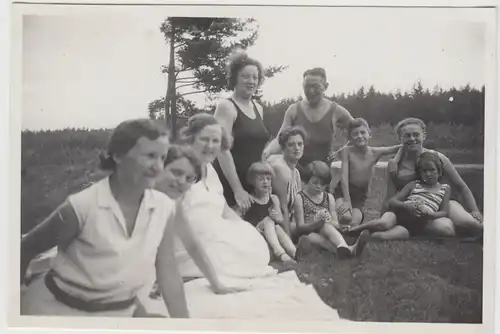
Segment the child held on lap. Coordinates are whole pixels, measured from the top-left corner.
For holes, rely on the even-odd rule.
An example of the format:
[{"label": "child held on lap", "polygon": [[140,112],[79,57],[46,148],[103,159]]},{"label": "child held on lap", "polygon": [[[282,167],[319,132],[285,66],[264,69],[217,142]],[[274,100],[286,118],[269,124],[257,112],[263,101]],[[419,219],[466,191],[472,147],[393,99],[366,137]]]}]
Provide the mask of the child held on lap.
[{"label": "child held on lap", "polygon": [[329,168],[327,164],[321,161],[314,161],[305,168],[304,179],[307,183],[302,191],[299,192],[295,199],[294,206],[298,237],[305,237],[311,242],[319,245],[343,258],[347,258],[353,255],[359,255],[366,244],[366,234],[363,232],[353,246],[348,246],[338,229],[340,228],[337,218],[335,207],[335,200],[332,194],[325,191],[331,180],[331,176]]},{"label": "child held on lap", "polygon": [[296,254],[296,249],[294,244],[280,224],[283,222],[283,216],[281,212],[279,199],[276,195],[271,194],[272,188],[272,180],[274,175],[272,167],[266,162],[255,162],[249,168],[247,175],[247,181],[255,188],[252,195],[253,201],[249,209],[244,212],[237,210],[244,220],[255,226],[264,236],[276,258],[286,262],[293,262]]},{"label": "child held on lap", "polygon": [[[417,161],[416,168],[419,180],[408,183],[405,187],[390,200],[389,204],[390,208],[389,212],[395,216],[397,226],[388,231],[373,233],[371,237],[385,239],[401,239],[421,234],[425,231],[429,223],[438,219],[444,218],[448,216],[448,210],[451,188],[448,184],[442,184],[439,182],[443,174],[443,164],[437,153],[428,151],[421,154]],[[370,228],[370,225],[377,226],[377,220],[365,224],[359,227]]]},{"label": "child held on lap", "polygon": [[353,146],[348,146],[339,151],[342,163],[341,179],[334,192],[337,203],[340,222],[344,225],[355,226],[359,225],[362,221],[364,216],[362,210],[367,197],[369,185],[374,172],[374,167],[382,156],[397,152],[401,145],[386,147],[372,147],[368,146],[368,142],[371,137],[371,131],[366,120],[357,117],[348,124],[348,137]]}]

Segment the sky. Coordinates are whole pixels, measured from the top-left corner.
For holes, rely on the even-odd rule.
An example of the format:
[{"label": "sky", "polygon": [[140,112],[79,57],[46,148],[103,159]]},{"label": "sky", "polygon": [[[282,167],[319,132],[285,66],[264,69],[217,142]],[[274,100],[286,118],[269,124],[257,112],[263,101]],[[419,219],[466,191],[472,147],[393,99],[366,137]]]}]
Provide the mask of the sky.
[{"label": "sky", "polygon": [[[256,19],[259,25],[259,39],[248,51],[249,55],[259,59],[264,65],[283,64],[289,66],[284,72],[265,82],[262,88],[265,100],[274,101],[301,95],[302,72],[308,68],[320,66],[326,69],[330,86],[326,94],[349,92],[372,85],[379,91],[409,90],[417,80],[430,89],[437,85],[443,88],[458,87],[468,84],[478,88],[485,84],[486,28],[494,22],[480,9],[437,9],[285,8],[260,9],[254,8],[243,13]],[[159,69],[168,62],[168,48],[159,27],[164,18],[173,14],[158,7],[155,11],[142,12],[92,13],[87,12],[77,15],[53,15],[25,16],[23,21],[22,128],[31,130],[73,128],[111,128],[127,118],[147,117],[147,105],[151,101],[165,95],[166,77]],[[241,16],[241,9],[233,15]]]}]

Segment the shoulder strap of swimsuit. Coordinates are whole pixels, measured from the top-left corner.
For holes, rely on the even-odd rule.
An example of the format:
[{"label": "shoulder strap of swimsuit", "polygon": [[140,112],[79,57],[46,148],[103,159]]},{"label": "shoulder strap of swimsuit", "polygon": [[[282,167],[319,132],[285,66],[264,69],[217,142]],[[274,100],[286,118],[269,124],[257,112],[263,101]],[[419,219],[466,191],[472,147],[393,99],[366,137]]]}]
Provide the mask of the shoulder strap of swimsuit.
[{"label": "shoulder strap of swimsuit", "polygon": [[236,109],[238,113],[242,112],[241,108],[237,105],[237,104],[232,98],[228,98],[228,100],[232,102]]}]

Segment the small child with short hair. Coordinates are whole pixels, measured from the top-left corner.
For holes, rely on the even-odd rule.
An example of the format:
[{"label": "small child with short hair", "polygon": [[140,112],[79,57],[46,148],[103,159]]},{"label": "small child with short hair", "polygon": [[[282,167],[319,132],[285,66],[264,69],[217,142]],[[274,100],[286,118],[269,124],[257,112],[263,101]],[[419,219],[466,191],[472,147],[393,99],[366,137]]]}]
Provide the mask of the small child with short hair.
[{"label": "small child with short hair", "polygon": [[341,174],[341,179],[334,191],[334,194],[337,201],[336,205],[341,224],[348,228],[359,225],[364,219],[363,209],[367,196],[371,179],[373,175],[375,165],[383,155],[388,155],[398,152],[402,145],[398,145],[387,147],[372,147],[367,145],[371,136],[371,130],[366,120],[362,118],[356,118],[348,124],[348,135],[351,145],[343,148],[339,153],[342,161]]},{"label": "small child with short hair", "polygon": [[341,259],[348,258],[359,255],[366,244],[368,233],[362,233],[353,245],[348,246],[338,229],[340,228],[335,208],[335,200],[332,194],[326,192],[326,188],[330,184],[331,178],[331,174],[328,165],[322,161],[313,161],[304,169],[304,182],[307,182],[303,190],[299,192],[295,199],[294,206],[295,217],[297,224],[298,237],[308,239],[311,243],[316,244],[336,254]]},{"label": "small child with short hair", "polygon": [[243,219],[256,227],[263,235],[276,258],[284,262],[295,262],[296,248],[292,241],[281,225],[283,218],[278,197],[272,193],[272,182],[274,175],[273,169],[269,163],[265,162],[255,162],[249,168],[247,174],[247,182],[252,185],[254,189],[252,195],[253,201],[249,209],[243,212],[238,208],[236,211],[241,215]]}]

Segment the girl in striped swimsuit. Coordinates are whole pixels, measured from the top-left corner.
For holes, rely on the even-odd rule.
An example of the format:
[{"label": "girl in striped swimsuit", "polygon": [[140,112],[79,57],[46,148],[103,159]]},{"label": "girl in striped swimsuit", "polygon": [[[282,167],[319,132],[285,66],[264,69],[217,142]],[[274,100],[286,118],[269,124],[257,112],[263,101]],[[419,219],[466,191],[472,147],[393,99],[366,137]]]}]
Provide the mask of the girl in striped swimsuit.
[{"label": "girl in striped swimsuit", "polygon": [[447,184],[443,184],[439,182],[443,174],[443,164],[437,153],[430,151],[426,151],[419,156],[416,166],[416,171],[419,179],[409,183],[390,200],[389,204],[390,208],[389,211],[396,216],[397,228],[406,233],[390,233],[387,231],[373,233],[371,237],[382,239],[403,239],[423,234],[426,230],[427,225],[434,220],[448,216],[448,210],[451,187]]}]

